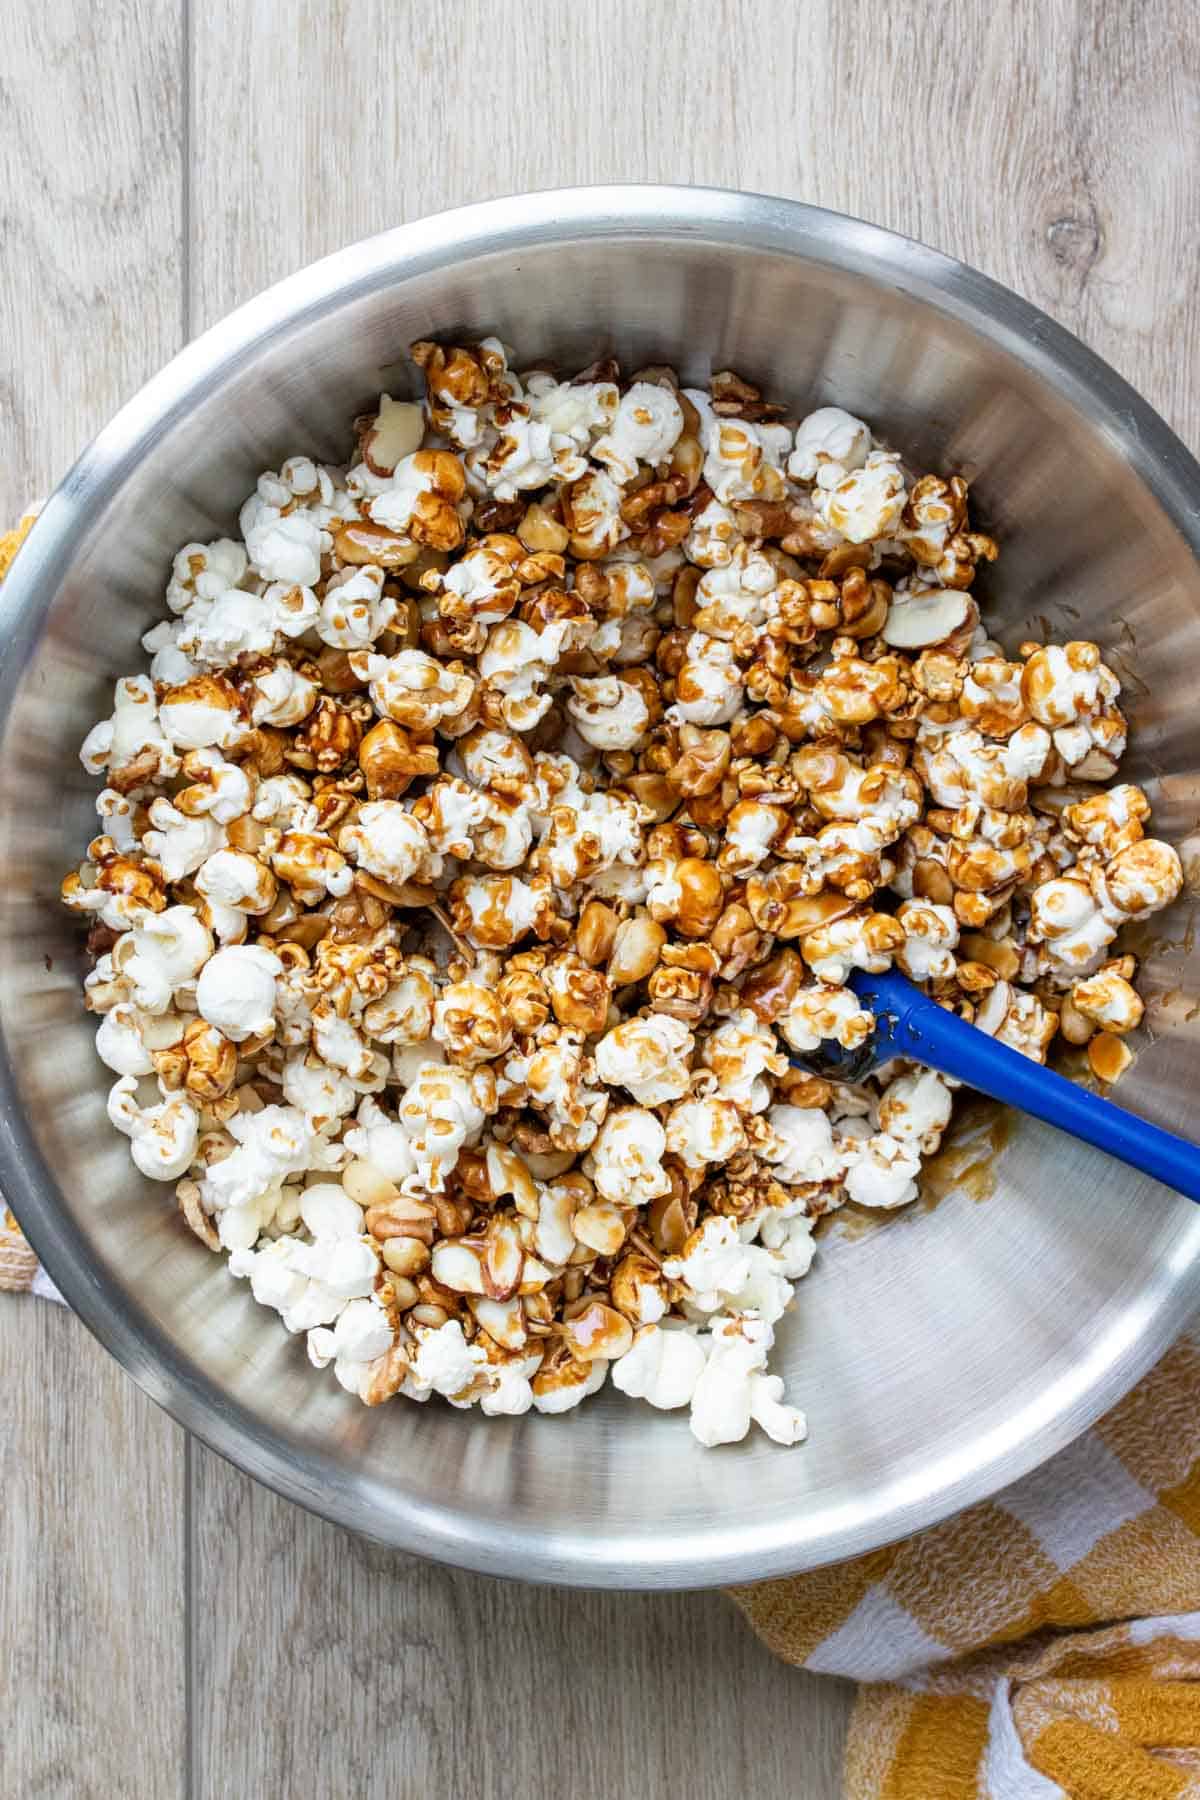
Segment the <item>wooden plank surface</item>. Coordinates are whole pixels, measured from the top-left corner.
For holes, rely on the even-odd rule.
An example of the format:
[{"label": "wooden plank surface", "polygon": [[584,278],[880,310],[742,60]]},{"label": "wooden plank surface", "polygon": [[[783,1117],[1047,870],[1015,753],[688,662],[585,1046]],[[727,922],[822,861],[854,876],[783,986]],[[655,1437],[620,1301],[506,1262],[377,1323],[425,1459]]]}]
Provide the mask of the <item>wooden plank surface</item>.
[{"label": "wooden plank surface", "polygon": [[193,1496],[198,1594],[195,1683],[196,1796],[280,1795],[292,1800],[442,1800],[458,1794],[478,1800],[570,1793],[580,1784],[610,1800],[665,1800],[752,1795],[755,1800],[824,1800],[835,1795],[849,1691],[847,1685],[797,1673],[776,1662],[742,1625],[723,1596],[595,1594],[539,1589],[467,1575],[380,1549],[298,1511],[196,1446]]},{"label": "wooden plank surface", "polygon": [[[0,1507],[0,1637],[4,1645],[4,1727],[0,1734],[0,1793],[8,1797],[171,1797],[185,1793],[184,1434],[133,1385],[72,1316],[48,1303],[0,1296],[0,1370],[3,1503]],[[182,32],[175,0],[58,0],[6,9],[0,68],[0,191],[3,195],[4,280],[0,283],[0,410],[4,433],[0,472],[0,518],[13,519],[27,499],[48,492],[88,438],[179,345],[181,329]]]},{"label": "wooden plank surface", "polygon": [[[948,23],[911,0],[880,9],[833,0],[679,0],[566,7],[557,0],[463,0],[439,9],[398,0],[248,0],[106,2],[22,0],[6,33],[0,144],[5,209],[3,510],[49,484],[83,440],[176,344],[270,281],[354,237],[450,204],[528,187],[630,178],[699,181],[785,193],[874,219],[961,255],[1044,305],[1114,362],[1194,445],[1200,435],[1200,344],[1184,329],[1186,296],[1200,277],[1200,27],[1185,0],[1020,0],[1005,9],[965,0]],[[13,1693],[0,1746],[0,1793],[283,1796],[508,1794],[584,1778],[613,1796],[834,1796],[849,1690],[777,1668],[716,1596],[583,1596],[489,1583],[377,1551],[291,1508],[193,1445],[185,1495],[181,1438],[67,1318],[31,1303],[0,1304],[0,1367],[7,1389],[0,1608]]]}]

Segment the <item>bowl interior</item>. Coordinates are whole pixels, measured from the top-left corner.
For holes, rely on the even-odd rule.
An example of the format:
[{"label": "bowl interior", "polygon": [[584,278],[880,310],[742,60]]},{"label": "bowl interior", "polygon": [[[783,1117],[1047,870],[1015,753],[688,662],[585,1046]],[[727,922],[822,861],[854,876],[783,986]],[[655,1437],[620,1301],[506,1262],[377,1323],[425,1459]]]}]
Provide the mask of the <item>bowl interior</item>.
[{"label": "bowl interior", "polygon": [[[833,400],[863,414],[921,465],[970,477],[979,519],[1003,541],[982,593],[991,629],[1011,646],[1027,635],[1098,637],[1123,682],[1134,734],[1126,772],[1149,788],[1160,833],[1195,854],[1200,778],[1192,671],[1200,664],[1195,468],[1162,425],[1113,375],[1033,311],[959,266],[871,229],[781,203],[640,189],[621,197],[560,197],[458,214],[357,247],[267,295],[193,347],[124,412],[54,497],[0,598],[0,702],[7,711],[0,762],[0,1015],[6,1052],[0,1179],[66,1294],[152,1393],[219,1449],[299,1500],[384,1540],[497,1573],[610,1585],[699,1585],[784,1572],[875,1546],[1000,1486],[1058,1447],[1128,1386],[1166,1343],[1195,1297],[1200,1215],[1183,1200],[1029,1121],[1016,1121],[992,1169],[995,1193],[980,1203],[981,1181],[850,1242],[831,1235],[779,1333],[778,1368],[810,1418],[810,1443],[785,1452],[756,1437],[715,1454],[698,1449],[684,1421],[605,1393],[569,1418],[486,1421],[439,1404],[363,1409],[310,1369],[303,1351],[175,1218],[170,1190],[141,1181],[103,1112],[108,1083],[80,997],[75,927],[54,901],[60,878],[93,832],[92,789],[75,752],[119,676],[144,666],[138,636],[159,614],[171,556],[181,543],[230,531],[259,471],[300,450],[345,460],[351,418],[380,391],[413,392],[404,347],[419,335],[496,332],[528,359],[554,356],[569,370],[612,350],[628,369],[666,359],[693,382],[729,365],[802,411]],[[1200,1085],[1199,966],[1188,897],[1141,939],[1150,1022],[1119,1099],[1168,1127],[1195,1134],[1193,1094]]]}]

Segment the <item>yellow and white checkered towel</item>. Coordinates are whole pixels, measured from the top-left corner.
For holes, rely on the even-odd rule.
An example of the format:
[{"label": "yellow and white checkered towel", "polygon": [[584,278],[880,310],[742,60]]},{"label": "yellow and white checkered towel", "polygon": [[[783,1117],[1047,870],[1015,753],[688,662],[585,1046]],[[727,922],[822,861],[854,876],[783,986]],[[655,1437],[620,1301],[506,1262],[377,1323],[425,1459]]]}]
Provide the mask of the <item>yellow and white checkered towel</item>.
[{"label": "yellow and white checkered towel", "polygon": [[799,1667],[856,1678],[861,1683],[844,1763],[847,1800],[1200,1800],[1200,1336],[1184,1336],[1142,1384],[1091,1431],[1044,1467],[989,1501],[915,1537],[847,1564],[733,1591],[733,1597],[767,1647]]},{"label": "yellow and white checkered towel", "polygon": [[[735,1590],[732,1596],[763,1641],[781,1658],[810,1670],[852,1677],[861,1683],[844,1764],[848,1800],[1200,1800],[1200,1337],[1188,1337],[1096,1428],[1035,1473],[994,1499],[912,1539],[831,1569]],[[7,1209],[0,1205],[0,1289],[27,1290],[61,1301]],[[32,522],[32,513],[0,540],[0,580]]]}]

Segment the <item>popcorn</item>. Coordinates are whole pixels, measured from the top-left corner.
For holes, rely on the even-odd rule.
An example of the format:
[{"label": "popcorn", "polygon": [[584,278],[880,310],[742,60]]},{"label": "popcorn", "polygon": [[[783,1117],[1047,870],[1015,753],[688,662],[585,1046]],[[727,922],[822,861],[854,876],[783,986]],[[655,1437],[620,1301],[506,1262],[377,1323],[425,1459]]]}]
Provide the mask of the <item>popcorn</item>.
[{"label": "popcorn", "polygon": [[321,528],[305,509],[297,509],[285,514],[279,506],[268,503],[257,491],[243,505],[238,521],[249,561],[257,572],[269,581],[279,580],[310,587],[320,576],[322,540]]},{"label": "popcorn", "polygon": [[324,644],[349,650],[367,650],[394,621],[397,609],[395,599],[383,592],[384,574],[382,569],[369,565],[346,571],[342,578],[330,578],[314,628]]},{"label": "popcorn", "polygon": [[907,1204],[918,1195],[916,1179],[920,1171],[920,1152],[886,1132],[860,1139],[852,1139],[847,1146],[847,1166],[844,1179],[847,1196],[861,1206],[888,1210]]},{"label": "popcorn", "polygon": [[1151,836],[1147,795],[1114,777],[1127,735],[1118,681],[1094,642],[1023,646],[1014,661],[989,637],[971,587],[997,544],[971,528],[965,479],[910,469],[852,413],[822,405],[791,431],[778,408],[729,370],[683,394],[664,370],[625,385],[608,362],[573,380],[514,371],[499,340],[412,347],[427,384],[424,407],[386,396],[360,421],[346,475],[298,455],[260,477],[233,538],[183,546],[171,569],[164,616],[142,638],[151,673],[126,677],[80,752],[101,790],[96,834],[61,894],[90,930],[85,999],[135,1168],[176,1185],[183,1220],[364,1404],[438,1396],[490,1416],[569,1412],[604,1384],[690,1418],[701,1443],[738,1441],[754,1423],[783,1445],[806,1431],[766,1364],[775,1329],[814,1258],[813,1221],[849,1200],[884,1209],[909,1204],[952,1116],[953,1085],[928,1069],[892,1063],[850,1088],[797,1062],[830,1042],[854,1052],[875,1028],[847,980],[895,963],[943,1004],[1039,1062],[1060,1029],[1104,1082],[1119,1076],[1144,1009],[1117,934],[1178,898],[1184,878],[1177,851]]},{"label": "popcorn", "polygon": [[149,811],[150,830],[144,834],[143,841],[148,852],[160,862],[167,882],[176,882],[195,872],[223,843],[225,834],[221,826],[209,816],[186,817],[162,795],[153,801]]},{"label": "popcorn", "polygon": [[670,1178],[661,1165],[666,1146],[665,1131],[653,1113],[641,1106],[626,1106],[610,1111],[584,1163],[584,1167],[603,1197],[628,1205],[641,1206],[670,1190]]},{"label": "popcorn", "polygon": [[619,1024],[603,1038],[596,1048],[596,1072],[610,1086],[623,1086],[642,1107],[653,1107],[678,1098],[687,1092],[690,1079],[690,1062],[694,1047],[693,1034],[684,1023],[656,1012]]},{"label": "popcorn", "polygon": [[789,1445],[803,1440],[808,1430],[803,1413],[781,1404],[783,1388],[780,1378],[763,1375],[774,1335],[770,1324],[752,1316],[734,1316],[714,1323],[708,1358],[692,1393],[690,1422],[693,1435],[705,1446],[741,1441],[747,1434],[753,1420],[776,1442]]},{"label": "popcorn", "polygon": [[862,463],[849,471],[833,462],[818,470],[813,496],[818,519],[850,543],[862,544],[888,537],[898,523],[905,503],[906,490],[903,473],[898,462],[889,451],[871,451]]},{"label": "popcorn", "polygon": [[165,1014],[177,992],[188,987],[213,955],[213,938],[192,907],[179,905],[159,913],[143,915],[130,933],[119,941],[117,968],[129,985],[133,1004],[147,1014]]},{"label": "popcorn", "polygon": [[238,692],[224,676],[202,674],[166,691],[159,703],[159,724],[176,749],[234,748],[245,742],[249,730]]},{"label": "popcorn", "polygon": [[688,1239],[681,1256],[664,1262],[664,1274],[686,1287],[689,1303],[701,1314],[711,1314],[726,1308],[755,1311],[770,1324],[780,1318],[792,1299],[792,1286],[781,1274],[770,1252],[742,1239],[734,1220],[714,1215]]},{"label": "popcorn", "polygon": [[914,980],[947,980],[955,973],[956,963],[953,953],[959,942],[959,925],[951,907],[908,899],[897,910],[896,919],[904,928],[904,942],[896,949],[896,963]]},{"label": "popcorn", "polygon": [[170,779],[179,770],[179,756],[158,716],[154,687],[148,676],[132,676],[116,682],[113,716],[91,728],[80,749],[80,760],[90,774],[108,773],[110,784],[125,792],[156,779]]},{"label": "popcorn", "polygon": [[617,483],[624,485],[633,480],[641,463],[657,465],[666,459],[683,431],[683,413],[678,398],[670,388],[647,382],[635,382],[622,398],[609,431],[593,444],[592,453],[595,460],[605,465]]},{"label": "popcorn", "polygon": [[676,699],[667,716],[674,722],[710,726],[726,723],[734,717],[743,701],[744,689],[741,673],[729,643],[696,630],[689,638],[684,659],[676,679]]},{"label": "popcorn", "polygon": [[[706,453],[703,469],[704,479],[718,501],[725,504],[740,500],[759,498],[769,501],[781,499],[785,491],[781,465],[790,447],[791,435],[785,428],[769,425],[757,426],[741,419],[722,419],[710,416],[702,421],[701,440]],[[694,393],[689,389],[687,398],[694,399]]]},{"label": "popcorn", "polygon": [[131,1156],[139,1171],[153,1180],[175,1180],[186,1172],[195,1154],[199,1130],[199,1113],[183,1095],[175,1095],[144,1108],[137,1103],[137,1079],[132,1075],[122,1075],[111,1089],[107,1109],[109,1119],[130,1141]]},{"label": "popcorn", "polygon": [[282,972],[283,965],[278,957],[257,945],[226,947],[216,952],[201,970],[196,990],[196,1005],[200,1015],[235,1043],[267,1035],[273,1030],[275,1007],[275,977]]},{"label": "popcorn", "polygon": [[166,590],[166,601],[172,612],[182,614],[198,599],[212,601],[228,590],[240,586],[249,565],[244,545],[223,537],[209,544],[188,543],[173,558],[171,579]]},{"label": "popcorn", "polygon": [[733,510],[713,498],[694,518],[691,529],[684,543],[685,555],[693,565],[706,569],[718,569],[728,566],[732,559],[739,541],[739,535]]},{"label": "popcorn", "polygon": [[649,725],[649,710],[639,688],[616,677],[606,676],[597,678],[572,677],[573,696],[567,703],[567,709],[584,741],[604,751],[629,749],[638,743]]},{"label": "popcorn", "polygon": [[611,1374],[614,1387],[632,1398],[642,1398],[658,1410],[674,1410],[690,1404],[707,1360],[701,1339],[685,1330],[664,1329],[651,1322],[638,1331],[629,1350],[613,1364]]},{"label": "popcorn", "polygon": [[712,1096],[680,1102],[673,1107],[666,1121],[666,1147],[689,1170],[703,1170],[711,1165],[725,1163],[746,1148],[748,1141],[739,1109],[733,1101]]},{"label": "popcorn", "polygon": [[835,467],[844,474],[862,468],[872,445],[871,431],[866,424],[841,408],[830,406],[820,408],[805,417],[797,429],[792,452],[787,461],[787,471],[793,480],[812,482],[824,468]]},{"label": "popcorn", "polygon": [[382,800],[368,803],[360,808],[356,821],[341,831],[337,844],[341,854],[391,886],[400,887],[410,880],[436,877],[441,871],[441,859],[432,849],[423,827],[413,814],[396,801]]},{"label": "popcorn", "polygon": [[743,1007],[711,1032],[703,1044],[702,1061],[715,1074],[722,1097],[753,1113],[764,1111],[770,1100],[770,1089],[764,1074],[781,1075],[788,1066],[788,1059],[779,1049],[774,1032],[759,1020],[749,1008]]},{"label": "popcorn", "polygon": [[471,700],[474,684],[470,676],[445,667],[419,650],[404,650],[391,657],[364,651],[351,653],[350,663],[355,676],[369,683],[370,695],[379,713],[413,731],[431,731],[465,710]]},{"label": "popcorn", "polygon": [[444,1190],[446,1179],[454,1168],[461,1148],[481,1129],[486,1115],[488,1094],[484,1080],[437,1062],[421,1061],[400,1103],[399,1114],[414,1161],[417,1179],[426,1191],[437,1193]]}]

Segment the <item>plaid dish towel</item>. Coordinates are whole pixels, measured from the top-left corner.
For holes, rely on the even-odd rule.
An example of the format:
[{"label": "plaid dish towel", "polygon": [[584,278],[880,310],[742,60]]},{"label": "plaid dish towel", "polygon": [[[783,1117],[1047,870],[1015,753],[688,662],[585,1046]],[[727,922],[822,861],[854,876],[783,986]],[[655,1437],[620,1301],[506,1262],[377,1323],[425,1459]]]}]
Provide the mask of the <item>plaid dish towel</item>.
[{"label": "plaid dish towel", "polygon": [[851,1676],[861,1683],[846,1752],[844,1794],[848,1800],[1200,1800],[1200,1334],[1183,1337],[1149,1376],[1090,1432],[1037,1471],[989,1501],[904,1542],[836,1567],[732,1591],[732,1596],[766,1646],[785,1660],[812,1671]]},{"label": "plaid dish towel", "polygon": [[[775,1655],[812,1671],[854,1677],[861,1683],[845,1757],[845,1800],[1200,1800],[1200,1337],[1185,1336],[1137,1389],[1096,1427],[1043,1468],[996,1497],[917,1537],[832,1569],[730,1591],[755,1631]],[[29,1291],[62,1303],[8,1208],[0,1201],[0,1289]],[[32,512],[0,540],[0,581],[34,519]]]}]

